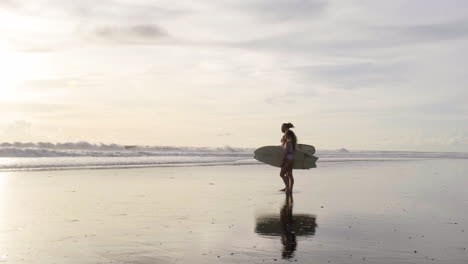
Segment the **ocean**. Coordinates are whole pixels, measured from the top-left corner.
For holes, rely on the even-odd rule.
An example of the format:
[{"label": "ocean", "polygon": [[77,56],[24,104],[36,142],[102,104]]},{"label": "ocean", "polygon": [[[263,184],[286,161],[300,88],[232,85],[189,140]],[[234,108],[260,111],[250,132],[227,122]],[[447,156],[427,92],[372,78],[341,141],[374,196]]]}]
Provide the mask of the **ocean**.
[{"label": "ocean", "polygon": [[[47,142],[33,143],[17,143],[0,143],[0,171],[33,170],[93,169],[114,168],[122,168],[180,166],[244,165],[261,164],[252,158],[255,148],[235,148],[228,146],[215,148],[211,147],[144,146],[129,146],[114,144],[92,144],[87,142],[67,143],[51,143]],[[331,166],[339,163],[362,162],[374,162],[397,161],[424,159],[468,159],[468,153],[448,152],[385,151],[350,151],[345,149],[335,150],[318,150],[315,155],[319,158],[318,165]]]}]

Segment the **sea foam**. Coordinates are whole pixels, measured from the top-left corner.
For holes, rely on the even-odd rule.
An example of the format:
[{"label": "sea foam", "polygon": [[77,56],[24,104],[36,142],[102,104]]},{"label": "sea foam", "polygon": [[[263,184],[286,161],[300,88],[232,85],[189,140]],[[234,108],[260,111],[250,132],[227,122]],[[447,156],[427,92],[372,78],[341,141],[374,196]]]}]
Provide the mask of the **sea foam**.
[{"label": "sea foam", "polygon": [[[261,164],[253,159],[254,148],[235,148],[228,146],[215,148],[211,147],[144,146],[135,146],[112,144],[94,144],[87,142],[52,143],[48,142],[30,143],[14,142],[16,143],[0,143],[0,170],[35,170],[70,169],[118,168],[137,167],[172,166],[192,166]],[[318,164],[322,163],[378,161],[387,161],[421,159],[468,159],[468,153],[444,152],[387,151],[357,151],[340,149],[336,150],[320,150],[314,155],[319,157]]]}]

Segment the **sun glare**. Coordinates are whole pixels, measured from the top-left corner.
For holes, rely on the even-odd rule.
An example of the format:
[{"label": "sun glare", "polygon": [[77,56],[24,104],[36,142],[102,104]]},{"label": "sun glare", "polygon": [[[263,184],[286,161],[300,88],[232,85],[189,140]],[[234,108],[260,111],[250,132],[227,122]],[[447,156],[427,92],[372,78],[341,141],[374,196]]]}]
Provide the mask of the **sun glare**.
[{"label": "sun glare", "polygon": [[[3,192],[6,187],[8,178],[8,172],[0,172],[0,192]],[[1,161],[0,159],[0,163],[3,163],[8,161],[4,158],[3,157]]]},{"label": "sun glare", "polygon": [[14,97],[14,91],[17,86],[17,80],[19,76],[19,72],[14,69],[16,65],[10,65],[15,63],[15,58],[8,52],[4,48],[0,46],[0,73],[1,71],[0,80],[0,100],[12,100]]},{"label": "sun glare", "polygon": [[20,88],[21,83],[28,79],[31,74],[31,69],[29,61],[26,55],[10,51],[4,46],[0,45],[0,101],[15,101],[19,99],[20,94],[17,88]]}]

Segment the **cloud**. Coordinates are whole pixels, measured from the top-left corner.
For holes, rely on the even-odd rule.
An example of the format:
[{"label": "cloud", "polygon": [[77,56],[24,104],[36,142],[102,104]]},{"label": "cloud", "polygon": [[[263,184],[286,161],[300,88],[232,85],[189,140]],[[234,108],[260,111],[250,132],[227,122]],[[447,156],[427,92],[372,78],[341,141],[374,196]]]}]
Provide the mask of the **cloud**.
[{"label": "cloud", "polygon": [[[96,1],[83,0],[77,1],[38,0],[37,2],[13,2],[13,0],[0,0],[0,6],[16,6],[15,10],[10,10],[9,14],[14,20],[22,21],[16,29],[15,24],[4,33],[9,44],[16,50],[24,52],[41,53],[59,51],[79,47],[90,43],[99,41],[103,44],[153,44],[164,39],[167,43],[172,43],[168,33],[160,24],[161,21],[172,20],[191,12],[183,7],[173,8],[151,2],[134,3],[110,0]],[[24,27],[21,25],[37,25]]]},{"label": "cloud", "polygon": [[339,39],[333,40],[326,46],[321,45],[323,49],[331,51],[355,51],[359,50],[366,51],[371,51],[389,49],[402,48],[415,45],[439,43],[441,42],[468,38],[468,19],[448,22],[400,25],[396,26],[392,25],[368,26],[361,29],[353,29],[356,33],[355,37],[348,39]]},{"label": "cloud", "polygon": [[135,45],[145,45],[164,44],[168,45],[175,44],[181,44],[184,42],[171,36],[166,30],[156,25],[150,24],[127,25],[123,24],[115,25],[100,25],[93,24],[85,26],[81,25],[77,26],[69,36],[61,36],[57,38],[51,37],[47,39],[47,43],[36,34],[36,39],[24,39],[20,41],[15,41],[14,45],[17,51],[32,53],[48,53],[66,50],[89,44],[93,44],[112,45],[116,44]]},{"label": "cloud", "polygon": [[75,33],[80,41],[84,42],[85,45],[89,43],[107,45],[174,45],[183,43],[183,40],[177,39],[173,37],[163,28],[154,24],[139,24],[135,25],[115,24],[110,25],[90,25],[84,26],[82,25],[76,29]]},{"label": "cloud", "polygon": [[448,101],[444,101],[432,103],[428,103],[414,106],[414,109],[410,109],[427,115],[429,114],[435,116],[450,116],[460,115],[460,116],[468,114],[467,110],[462,108],[466,105],[466,102],[457,102],[457,100],[452,100]]},{"label": "cloud", "polygon": [[354,63],[329,64],[293,67],[289,69],[300,78],[308,80],[310,82],[315,80],[327,85],[331,88],[346,89],[353,89],[367,87],[378,87],[383,84],[387,85],[391,84],[404,83],[407,78],[406,74],[408,66],[401,62],[400,63],[390,62],[358,62]]},{"label": "cloud", "polygon": [[183,15],[190,14],[191,10],[187,8],[173,8],[168,5],[165,5],[151,1],[144,3],[127,2],[108,0],[97,1],[87,0],[82,0],[78,1],[58,1],[56,7],[64,12],[77,17],[78,18],[83,18],[83,17],[107,21],[120,22],[131,21],[132,23],[145,22],[150,22],[156,19],[158,20],[170,18],[176,18]]},{"label": "cloud", "polygon": [[0,0],[0,6],[4,6],[17,7],[17,12],[24,14],[34,14],[35,16],[54,17],[66,17],[81,20],[86,19],[86,20],[114,22],[131,21],[133,23],[145,21],[151,21],[156,18],[159,19],[171,17],[172,18],[185,14],[190,13],[190,10],[181,8],[175,9],[152,2],[142,3],[135,3],[111,0],[102,0],[97,2],[90,0],[71,1],[55,0],[39,0],[32,2],[19,2],[15,0]]},{"label": "cloud", "polygon": [[111,41],[130,44],[140,43],[141,44],[147,42],[154,43],[154,41],[158,41],[169,38],[169,34],[165,30],[158,26],[154,25],[134,25],[130,26],[102,26],[95,29],[93,33],[98,39]]},{"label": "cloud", "polygon": [[[111,122],[103,117],[124,113],[123,123],[134,122],[135,116],[152,111],[158,119],[173,115],[181,120],[189,113],[203,119],[208,116],[226,124],[232,119],[232,126],[244,126],[244,120],[255,120],[256,127],[271,121],[271,112],[278,116],[302,116],[305,120],[317,112],[316,120],[328,124],[316,133],[326,139],[328,126],[343,128],[342,121],[362,122],[362,126],[356,126],[343,140],[354,141],[353,137],[377,127],[405,127],[397,136],[419,129],[421,119],[431,125],[438,120],[453,120],[447,126],[436,125],[450,131],[462,126],[467,109],[465,105],[467,77],[464,71],[467,59],[468,18],[454,8],[453,2],[437,1],[438,8],[431,8],[423,2],[413,3],[373,1],[263,0],[242,1],[228,0],[194,2],[190,1],[108,0],[40,0],[34,1],[0,0],[0,7],[17,6],[0,11],[10,16],[1,28],[7,48],[34,52],[57,51],[49,54],[23,54],[41,67],[35,74],[18,71],[18,78],[30,79],[45,78],[27,81],[17,90],[24,100],[32,100],[7,107],[2,103],[0,108],[7,110],[8,116],[29,116],[35,127],[41,127],[43,122],[67,123],[76,118],[77,123],[96,121],[96,123]],[[198,133],[197,126],[184,121],[184,127]],[[235,134],[228,139],[244,143],[240,135]],[[75,108],[65,109],[51,103],[65,104]],[[416,125],[397,123],[403,118]],[[174,126],[168,134],[181,131]],[[229,136],[220,129],[218,137]],[[142,121],[137,127],[148,125]]]},{"label": "cloud", "polygon": [[468,133],[464,135],[460,135],[452,137],[449,141],[451,145],[458,146],[467,146],[468,144]]},{"label": "cloud", "polygon": [[28,89],[39,89],[43,90],[46,89],[63,89],[65,88],[74,86],[78,83],[84,82],[83,81],[83,79],[78,77],[67,77],[67,78],[45,79],[41,79],[29,80],[25,81],[22,83],[22,87]]},{"label": "cloud", "polygon": [[[18,92],[28,94],[30,98],[42,98],[43,94],[47,94],[48,102],[58,102],[66,98],[70,99],[79,97],[82,95],[86,95],[90,94],[94,95],[98,93],[101,86],[106,82],[105,78],[96,74],[86,74],[86,75],[57,78],[39,79],[32,79],[23,81],[18,88]],[[76,96],[69,97],[69,95],[78,93],[81,92],[80,96]]]},{"label": "cloud", "polygon": [[19,5],[16,1],[12,0],[0,0],[0,8],[15,8],[19,7]]},{"label": "cloud", "polygon": [[5,129],[3,134],[7,137],[11,138],[15,138],[15,140],[20,140],[29,138],[31,135],[31,129],[32,125],[31,123],[24,120],[18,120],[14,122],[7,125]]},{"label": "cloud", "polygon": [[21,6],[21,4],[17,2],[19,1],[13,0],[0,0],[0,8],[10,9],[19,9]]},{"label": "cloud", "polygon": [[47,114],[55,114],[70,110],[76,110],[80,107],[75,105],[69,104],[61,103],[50,103],[28,102],[1,102],[0,107],[0,111],[11,114],[18,113],[29,115],[29,116]]},{"label": "cloud", "polygon": [[468,37],[468,20],[458,20],[454,21],[435,23],[414,24],[393,26],[380,26],[370,27],[368,32],[373,40],[369,43],[371,46],[363,45],[365,47],[371,47],[373,45],[376,47],[382,47],[406,45],[425,43],[429,43],[459,39],[463,39]]},{"label": "cloud", "polygon": [[247,4],[238,4],[238,7],[259,19],[263,19],[269,21],[274,21],[283,22],[287,20],[310,18],[315,15],[322,14],[328,6],[328,2],[321,0],[252,0],[254,1],[243,2]]},{"label": "cloud", "polygon": [[266,104],[275,105],[280,105],[284,104],[289,105],[293,104],[308,97],[316,95],[314,91],[310,90],[311,91],[298,91],[290,90],[292,91],[287,91],[282,93],[278,93],[267,97],[263,100]]},{"label": "cloud", "polygon": [[376,24],[350,21],[347,25],[343,22],[330,23],[325,20],[320,23],[320,27],[315,27],[308,21],[304,22],[305,27],[295,26],[290,26],[289,30],[276,34],[258,37],[253,39],[233,41],[224,43],[227,47],[240,48],[265,52],[271,52],[289,54],[304,54],[308,56],[313,55],[318,56],[325,54],[336,56],[352,56],[361,55],[374,56],[383,54],[382,52],[388,50],[401,51],[408,47],[423,44],[430,44],[462,39],[468,39],[468,19],[460,19],[458,20],[452,20],[436,23],[410,23],[403,25],[394,25],[392,22]]}]

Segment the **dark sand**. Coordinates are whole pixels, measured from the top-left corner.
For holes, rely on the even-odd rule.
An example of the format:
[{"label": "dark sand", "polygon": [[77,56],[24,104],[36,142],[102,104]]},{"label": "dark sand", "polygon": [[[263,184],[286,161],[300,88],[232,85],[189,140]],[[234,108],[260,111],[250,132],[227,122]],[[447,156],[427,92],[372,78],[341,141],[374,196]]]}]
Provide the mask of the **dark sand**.
[{"label": "dark sand", "polygon": [[149,263],[423,263],[468,263],[468,162],[464,160],[419,160],[414,161],[335,163],[318,163],[319,168],[303,171],[295,171],[296,185],[292,202],[286,203],[286,196],[276,190],[283,188],[278,169],[265,165],[186,167],[130,169],[23,172],[0,172],[0,263]]}]

